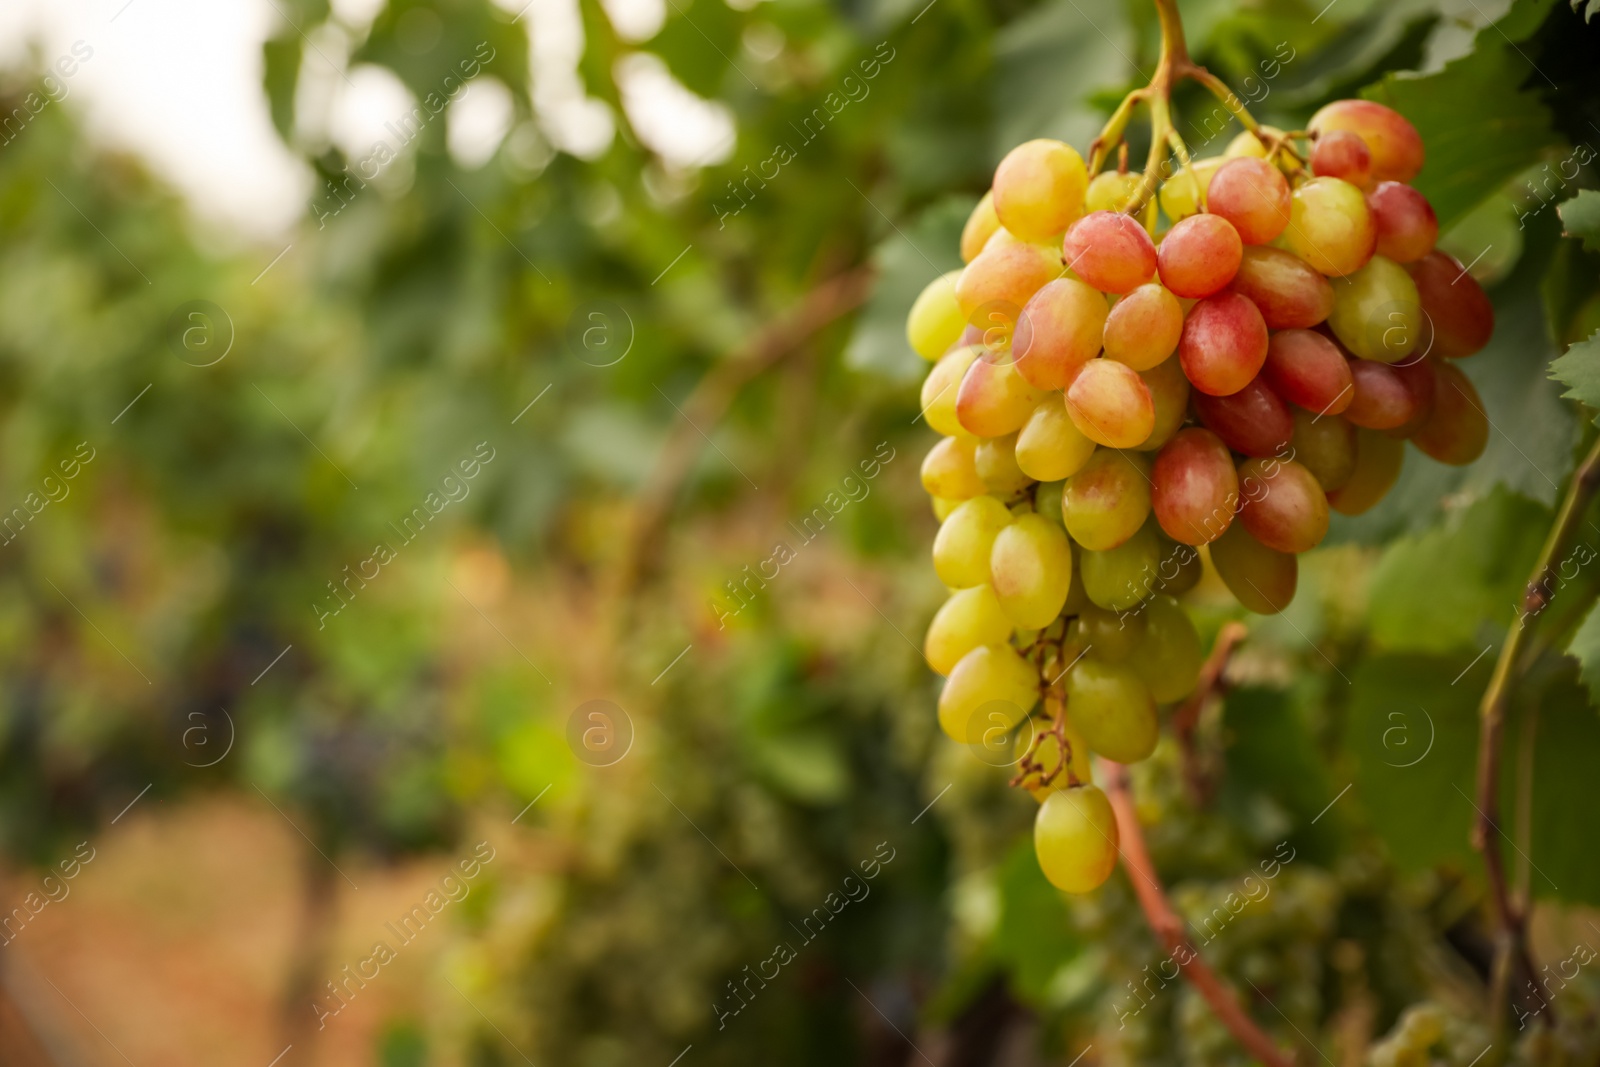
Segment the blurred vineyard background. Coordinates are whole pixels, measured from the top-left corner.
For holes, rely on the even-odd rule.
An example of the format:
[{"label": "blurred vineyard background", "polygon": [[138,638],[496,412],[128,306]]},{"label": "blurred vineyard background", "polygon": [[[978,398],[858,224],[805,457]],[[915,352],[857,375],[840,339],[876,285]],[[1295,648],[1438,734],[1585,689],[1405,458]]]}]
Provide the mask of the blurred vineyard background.
[{"label": "blurred vineyard background", "polygon": [[[916,475],[932,436],[916,417],[920,362],[903,341],[904,311],[927,280],[956,265],[956,233],[1006,147],[1037,135],[1085,144],[1155,55],[1154,13],[1138,0],[637,0],[391,0],[373,5],[272,0],[260,92],[283,144],[308,167],[304,212],[280,238],[209,221],[137,155],[90,134],[73,99],[43,106],[59,52],[42,41],[0,78],[0,191],[0,826],[6,910],[27,905],[0,952],[0,1059],[9,1064],[565,1064],[569,1065],[1243,1063],[1188,990],[1175,987],[1129,1017],[1130,982],[1160,957],[1121,874],[1097,897],[1070,902],[1043,882],[1027,839],[1035,803],[1005,788],[1006,773],[939,739],[917,638],[942,595],[926,556],[936,524]],[[1480,867],[1468,841],[1476,704],[1588,422],[1545,370],[1551,359],[1600,360],[1600,194],[1600,26],[1562,0],[1197,0],[1183,5],[1191,48],[1266,121],[1294,129],[1323,101],[1364,92],[1405,112],[1429,144],[1420,186],[1439,209],[1447,248],[1489,287],[1500,322],[1491,349],[1468,363],[1496,428],[1484,460],[1462,471],[1415,463],[1379,512],[1337,525],[1285,616],[1257,621],[1199,738],[1214,788],[1197,804],[1166,746],[1138,777],[1156,858],[1182,909],[1204,916],[1266,857],[1294,852],[1268,897],[1217,939],[1213,960],[1301,1061],[1350,1064],[1416,1000],[1469,1004],[1490,951]],[[1600,570],[1581,567],[1551,605],[1507,737],[1520,788],[1507,792],[1542,959],[1600,940],[1594,789],[1600,624],[1586,625]],[[492,852],[464,895],[340,1006],[327,988],[483,841]],[[396,99],[387,155],[355,150],[330,118],[339,92],[376,79]],[[1215,155],[1234,133],[1211,100],[1179,100],[1190,148]],[[798,926],[876,859],[877,873],[812,942]],[[1595,1061],[1594,972],[1570,1034],[1572,1063]],[[1211,634],[1237,610],[1210,579],[1193,595]],[[607,755],[584,745],[587,701],[605,701]],[[160,4],[105,9],[107,51],[122,20],[162,18]],[[768,985],[748,978],[786,940],[797,954]],[[442,104],[465,78],[483,105]]]}]

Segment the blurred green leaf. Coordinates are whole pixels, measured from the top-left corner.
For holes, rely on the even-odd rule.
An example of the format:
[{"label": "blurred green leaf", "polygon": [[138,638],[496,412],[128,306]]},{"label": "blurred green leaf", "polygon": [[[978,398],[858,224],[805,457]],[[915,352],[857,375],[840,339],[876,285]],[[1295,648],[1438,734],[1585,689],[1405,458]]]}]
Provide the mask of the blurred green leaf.
[{"label": "blurred green leaf", "polygon": [[976,201],[952,196],[927,209],[908,229],[899,227],[874,250],[873,261],[878,271],[873,293],[857,321],[843,360],[853,369],[869,372],[906,385],[915,382],[926,374],[928,364],[912,350],[906,336],[906,318],[915,299],[929,283],[944,272],[960,268],[959,234]]}]

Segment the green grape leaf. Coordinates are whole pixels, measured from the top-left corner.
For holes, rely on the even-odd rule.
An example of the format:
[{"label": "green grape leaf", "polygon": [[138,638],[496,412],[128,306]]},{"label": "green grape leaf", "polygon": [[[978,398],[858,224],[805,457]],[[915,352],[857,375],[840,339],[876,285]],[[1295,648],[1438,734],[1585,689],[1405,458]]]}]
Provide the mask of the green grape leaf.
[{"label": "green grape leaf", "polygon": [[1499,488],[1451,517],[1448,523],[1424,533],[1402,537],[1388,548],[1372,573],[1369,616],[1373,641],[1387,650],[1445,653],[1465,649],[1480,649],[1499,632],[1485,633],[1486,626],[1507,624],[1513,616],[1521,588],[1536,559],[1548,520],[1546,508]]},{"label": "green grape leaf", "polygon": [[906,318],[914,301],[928,283],[941,274],[960,267],[959,248],[960,231],[975,202],[970,198],[947,198],[925,211],[911,227],[898,227],[872,254],[878,273],[874,291],[857,322],[844,356],[847,366],[903,383],[918,382],[930,366],[911,349],[905,333]]},{"label": "green grape leaf", "polygon": [[1227,694],[1224,710],[1226,772],[1219,801],[1237,823],[1246,824],[1263,790],[1280,803],[1293,816],[1300,846],[1311,845],[1319,855],[1333,855],[1335,822],[1312,823],[1339,787],[1330,788],[1325,765],[1288,690],[1246,685]]},{"label": "green grape leaf", "polygon": [[1587,687],[1591,703],[1600,708],[1600,604],[1597,604],[1588,614],[1570,640],[1566,651],[1578,662],[1581,682]]},{"label": "green grape leaf", "polygon": [[1600,193],[1592,190],[1580,190],[1575,197],[1562,203],[1558,208],[1565,235],[1582,240],[1584,248],[1589,251],[1600,251]]},{"label": "green grape leaf", "polygon": [[1534,30],[1551,5],[1551,0],[1518,0],[1501,21],[1478,32],[1473,51],[1431,74],[1392,73],[1361,94],[1396,109],[1416,126],[1426,145],[1426,165],[1413,183],[1435,207],[1441,232],[1521,171],[1537,161],[1541,150],[1562,142],[1548,110],[1535,91],[1521,88],[1531,73],[1529,62],[1514,43]]},{"label": "green grape leaf", "polygon": [[1011,988],[1026,1001],[1037,1004],[1044,1001],[1054,976],[1075,958],[1083,947],[1070,926],[1063,896],[1045,879],[1030,839],[1017,844],[1003,860],[997,874],[1000,909],[992,944],[993,955],[1009,972]]},{"label": "green grape leaf", "polygon": [[1562,397],[1576,400],[1591,407],[1600,407],[1600,330],[1587,339],[1571,346],[1567,353],[1553,362],[1550,367],[1550,377],[1568,387]]}]

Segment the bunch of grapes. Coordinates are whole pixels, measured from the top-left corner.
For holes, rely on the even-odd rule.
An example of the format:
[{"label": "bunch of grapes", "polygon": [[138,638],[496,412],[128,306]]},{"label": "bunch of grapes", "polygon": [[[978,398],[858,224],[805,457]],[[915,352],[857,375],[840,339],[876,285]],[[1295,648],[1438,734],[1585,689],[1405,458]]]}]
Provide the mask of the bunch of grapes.
[{"label": "bunch of grapes", "polygon": [[[1351,516],[1368,510],[1396,483],[1407,440],[1438,462],[1466,465],[1484,450],[1489,426],[1475,388],[1453,363],[1487,344],[1494,316],[1484,292],[1458,262],[1434,248],[1438,227],[1432,206],[1408,183],[1422,168],[1424,146],[1414,126],[1379,103],[1345,99],[1321,109],[1305,131],[1248,130],[1219,157],[1188,161],[1167,181],[1118,169],[1094,175],[1075,149],[1056,140],[1031,140],[1008,153],[960,237],[964,268],[934,280],[917,299],[907,322],[910,345],[933,364],[920,396],[927,423],[942,435],[921,468],[941,526],[933,546],[934,569],[952,592],[926,634],[927,662],[947,679],[937,709],[942,730],[960,743],[1017,745],[1019,783],[1041,800],[1034,840],[1043,871],[1062,890],[1088,892],[1107,878],[1117,858],[1117,826],[1107,797],[1091,783],[1088,753],[1126,764],[1147,758],[1157,744],[1158,708],[1192,692],[1204,659],[1195,627],[1177,599],[1200,579],[1204,556],[1246,610],[1281,612],[1297,589],[1297,557],[1324,539],[1332,509]],[[1043,694],[1048,708],[1037,728],[1029,715]]]}]

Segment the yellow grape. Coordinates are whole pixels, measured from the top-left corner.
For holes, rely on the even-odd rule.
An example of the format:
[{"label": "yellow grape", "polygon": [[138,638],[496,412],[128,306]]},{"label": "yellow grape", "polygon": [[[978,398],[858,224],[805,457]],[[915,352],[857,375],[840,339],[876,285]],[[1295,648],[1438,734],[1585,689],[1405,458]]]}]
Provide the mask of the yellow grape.
[{"label": "yellow grape", "polygon": [[1083,435],[1071,421],[1062,392],[1052,390],[1040,401],[1018,434],[1015,453],[1017,464],[1023,473],[1036,480],[1056,482],[1071,476],[1083,467],[1095,450],[1095,443]]},{"label": "yellow grape", "polygon": [[989,559],[996,537],[1013,519],[1009,510],[993,496],[983,495],[958,503],[943,522],[934,540],[932,552],[935,571],[942,583],[954,590],[978,586],[990,580]]},{"label": "yellow grape", "polygon": [[1149,461],[1141,455],[1100,448],[1077,473],[1067,480],[1063,496],[1063,511],[1066,529],[1077,543],[1087,549],[1106,550],[1124,542],[1143,526],[1150,511]]},{"label": "yellow grape", "polygon": [[1190,166],[1182,168],[1163,184],[1159,192],[1160,207],[1170,221],[1174,223],[1197,212],[1203,208],[1210,182],[1216,171],[1227,161],[1227,157],[1220,156],[1192,161]]},{"label": "yellow grape", "polygon": [[959,339],[966,325],[966,318],[956,297],[955,284],[961,272],[953,271],[936,278],[925,287],[914,302],[907,320],[907,338],[912,348],[923,358],[935,362]]},{"label": "yellow grape", "polygon": [[957,418],[956,405],[961,382],[969,367],[985,352],[980,345],[969,345],[952,350],[937,362],[924,380],[920,397],[920,405],[929,426],[942,435],[950,437],[966,437],[968,433]]},{"label": "yellow grape", "polygon": [[1172,596],[1156,595],[1139,611],[1144,620],[1144,639],[1132,652],[1130,664],[1147,685],[1157,703],[1172,703],[1189,695],[1197,684],[1204,656],[1199,636],[1188,614]]},{"label": "yellow grape", "polygon": [[1140,451],[1157,451],[1178,432],[1187,416],[1190,391],[1190,384],[1178,359],[1167,359],[1151,369],[1139,373],[1151,395],[1154,413],[1153,428],[1144,442],[1136,447]]},{"label": "yellow grape", "polygon": [[1288,250],[1328,277],[1352,274],[1368,262],[1376,247],[1376,230],[1363,193],[1359,188],[1338,178],[1316,177],[1304,183],[1292,195],[1290,223],[1280,238]]},{"label": "yellow grape", "polygon": [[1081,660],[1068,674],[1066,682],[1067,706],[1074,722],[1094,752],[1120,763],[1132,763],[1145,759],[1154,751],[1158,738],[1158,722],[1155,702],[1148,687],[1131,666],[1101,661],[1091,655]]},{"label": "yellow grape", "polygon": [[955,592],[938,611],[931,622],[925,638],[924,653],[931,667],[940,675],[948,675],[960,659],[974,648],[984,645],[997,645],[1008,641],[1014,628],[990,585],[983,584]]},{"label": "yellow grape", "polygon": [[1059,140],[1037,139],[1018,145],[1007,154],[996,169],[993,185],[994,205],[1001,225],[1025,240],[1039,240],[1062,232],[1081,214],[1088,178],[1084,161],[1075,149]]},{"label": "yellow grape", "polygon": [[1258,614],[1277,614],[1293,600],[1297,585],[1298,566],[1296,556],[1276,551],[1259,543],[1241,523],[1233,523],[1224,534],[1208,546],[1212,562],[1221,578],[1243,607]]},{"label": "yellow grape", "polygon": [[942,524],[949,516],[963,501],[953,500],[934,496],[930,498],[935,516]]},{"label": "yellow grape", "polygon": [[960,253],[963,263],[970,263],[983,249],[989,240],[1001,226],[993,204],[993,191],[984,194],[964,225],[960,240]]},{"label": "yellow grape", "polygon": [[957,438],[947,437],[941,439],[927,454],[921,468],[922,487],[932,496],[953,500],[963,500],[983,494],[986,488],[975,467],[975,441],[971,438]]},{"label": "yellow grape", "polygon": [[1421,304],[1416,285],[1405,269],[1385,256],[1375,255],[1360,270],[1332,282],[1336,298],[1327,322],[1340,341],[1356,356],[1391,364],[1401,362],[1414,348],[1423,329]]},{"label": "yellow grape", "polygon": [[1042,287],[1065,272],[1058,252],[1036,244],[1010,239],[1005,229],[996,232],[980,253],[962,271],[956,283],[956,294],[964,317],[970,322],[982,309],[991,306],[1004,308],[1013,323],[1020,309]]},{"label": "yellow grape", "polygon": [[1161,585],[1160,568],[1166,553],[1158,533],[1159,527],[1152,521],[1146,523],[1131,537],[1115,547],[1102,551],[1084,550],[1079,558],[1085,593],[1094,604],[1111,611],[1127,611],[1152,594]]},{"label": "yellow grape", "polygon": [[997,714],[1009,719],[1013,726],[1024,718],[1038,700],[1038,676],[1036,668],[1006,644],[998,643],[975,648],[962,657],[950,672],[938,702],[939,725],[948,737],[960,743],[971,743],[975,724],[979,733],[988,728],[990,715]]},{"label": "yellow grape", "polygon": [[1037,812],[1034,829],[1034,843],[1041,869],[1053,886],[1066,892],[1087,893],[1104,883],[1117,863],[1119,838],[1115,814],[1105,794],[1094,785],[1051,792]]},{"label": "yellow grape", "polygon": [[989,493],[1008,500],[1033,482],[1020,468],[1017,462],[1015,451],[1018,434],[1012,433],[1001,437],[982,439],[975,449],[975,466]]},{"label": "yellow grape", "polygon": [[1142,174],[1131,172],[1103,171],[1091,180],[1086,192],[1084,207],[1085,213],[1108,210],[1117,211],[1130,200],[1142,181]]},{"label": "yellow grape", "polygon": [[[1268,150],[1253,132],[1246,130],[1235,136],[1224,151],[1224,156],[1228,158],[1238,158],[1242,157],[1265,158]],[[1280,136],[1283,131],[1273,126],[1263,125],[1260,130],[1270,136]]]},{"label": "yellow grape", "polygon": [[1067,536],[1060,526],[1037,514],[1026,514],[999,530],[992,543],[989,566],[993,588],[1002,610],[1018,628],[1041,629],[1055,620],[1065,603],[1071,583],[1073,561]]}]

